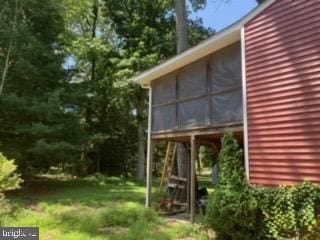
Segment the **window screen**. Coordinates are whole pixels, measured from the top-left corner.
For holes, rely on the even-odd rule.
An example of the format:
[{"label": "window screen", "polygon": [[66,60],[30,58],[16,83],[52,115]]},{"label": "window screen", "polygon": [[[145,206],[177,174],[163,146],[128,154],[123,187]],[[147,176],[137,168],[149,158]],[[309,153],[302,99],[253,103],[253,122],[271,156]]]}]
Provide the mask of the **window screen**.
[{"label": "window screen", "polygon": [[171,104],[169,105],[161,106],[157,107],[153,107],[152,124],[152,130],[155,131],[163,130],[174,129],[176,126],[176,104]]},{"label": "window screen", "polygon": [[212,105],[213,109],[212,110],[213,124],[220,124],[224,123],[241,121],[243,117],[242,108],[242,90],[243,89],[239,88],[236,90],[232,91],[221,94],[217,94],[212,96],[212,100],[213,104]]},{"label": "window screen", "polygon": [[239,86],[240,88],[242,80],[241,61],[241,52],[240,43],[235,43],[215,53],[212,58],[210,62],[211,70],[212,71],[211,78],[212,92],[217,93]]},{"label": "window screen", "polygon": [[237,122],[242,120],[242,91],[241,87],[242,83],[241,54],[241,49],[240,44],[241,43],[237,42],[215,53],[212,57],[210,62],[211,74],[211,83],[212,93],[211,97],[212,103],[212,120],[214,125],[232,122]]},{"label": "window screen", "polygon": [[179,98],[181,99],[193,97],[203,95],[207,92],[207,62],[206,60],[202,60],[191,64],[182,69],[180,73],[178,75],[178,84]]},{"label": "window screen", "polygon": [[152,87],[153,99],[153,105],[158,104],[171,102],[171,101],[175,100],[176,96],[176,82],[175,75],[170,75],[172,76],[168,76],[162,79],[157,80]]},{"label": "window screen", "polygon": [[184,128],[196,126],[205,126],[206,122],[209,117],[209,106],[208,101],[209,101],[208,97],[202,97],[204,98],[195,99],[182,102],[181,101],[178,105],[178,120],[179,128]]}]

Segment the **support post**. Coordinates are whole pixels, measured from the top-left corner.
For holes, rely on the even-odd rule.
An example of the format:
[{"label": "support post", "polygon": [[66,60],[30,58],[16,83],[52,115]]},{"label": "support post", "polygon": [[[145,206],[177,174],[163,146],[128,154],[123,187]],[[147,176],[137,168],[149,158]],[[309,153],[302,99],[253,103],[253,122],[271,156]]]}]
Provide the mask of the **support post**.
[{"label": "support post", "polygon": [[191,137],[191,145],[190,170],[190,220],[193,224],[195,219],[196,192],[196,187],[195,180],[196,182],[195,170],[195,166],[197,150],[196,148],[195,137],[193,134]]},{"label": "support post", "polygon": [[190,153],[190,147],[188,150],[188,154],[189,156],[186,162],[187,166],[187,213],[191,214],[190,213],[190,207],[191,209],[190,200],[190,188],[191,190],[190,185],[191,187],[190,180],[191,179],[190,176],[191,171],[190,168],[191,163],[190,165],[191,160]]},{"label": "support post", "polygon": [[147,172],[146,170],[147,176],[147,185],[146,202],[146,208],[150,208],[151,207],[152,191],[152,168],[153,164],[154,146],[154,141],[150,140],[150,143],[148,140],[148,145],[147,162]]},{"label": "support post", "polygon": [[152,139],[151,133],[152,129],[152,89],[150,86],[149,91],[149,98],[148,125],[148,129],[147,148],[147,161],[146,180],[147,184],[146,201],[146,208],[152,207],[151,206],[152,184],[152,169],[153,163],[154,147],[154,143]]}]

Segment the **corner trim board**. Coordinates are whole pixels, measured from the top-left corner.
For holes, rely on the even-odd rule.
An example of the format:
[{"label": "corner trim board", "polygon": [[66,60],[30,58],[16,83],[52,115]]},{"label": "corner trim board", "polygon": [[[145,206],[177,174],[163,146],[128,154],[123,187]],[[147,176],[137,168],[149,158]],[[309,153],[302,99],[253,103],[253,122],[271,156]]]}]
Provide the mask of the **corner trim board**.
[{"label": "corner trim board", "polygon": [[244,147],[245,167],[245,171],[248,183],[249,181],[250,183],[250,179],[249,158],[249,149],[248,144],[249,146],[248,137],[248,128],[247,101],[246,80],[246,68],[245,43],[245,26],[241,28],[241,47],[242,77],[242,82],[243,112],[243,123],[244,143]]}]

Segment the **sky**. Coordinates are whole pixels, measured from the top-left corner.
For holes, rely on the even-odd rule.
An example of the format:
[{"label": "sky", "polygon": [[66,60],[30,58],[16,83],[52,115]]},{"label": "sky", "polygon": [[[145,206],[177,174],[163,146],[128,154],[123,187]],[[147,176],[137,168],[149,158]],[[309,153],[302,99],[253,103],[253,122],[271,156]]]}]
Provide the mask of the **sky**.
[{"label": "sky", "polygon": [[219,31],[235,22],[245,15],[255,7],[257,6],[256,0],[207,0],[207,5],[204,10],[200,10],[195,13],[192,13],[192,18],[198,17],[202,18],[203,22],[206,27],[210,27],[215,30]]}]

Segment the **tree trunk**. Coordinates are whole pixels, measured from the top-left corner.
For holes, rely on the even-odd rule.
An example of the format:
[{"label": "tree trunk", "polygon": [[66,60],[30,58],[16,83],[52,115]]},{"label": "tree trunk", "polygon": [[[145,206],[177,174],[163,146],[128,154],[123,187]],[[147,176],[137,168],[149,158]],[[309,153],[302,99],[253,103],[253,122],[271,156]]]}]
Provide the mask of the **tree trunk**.
[{"label": "tree trunk", "polygon": [[200,157],[198,156],[196,160],[197,160],[197,170],[198,174],[200,174],[201,176],[202,170],[202,162]]},{"label": "tree trunk", "polygon": [[[92,22],[92,31],[91,35],[93,39],[96,38],[97,25],[98,19],[99,9],[98,0],[95,0],[92,9],[92,13],[93,17]],[[96,65],[96,60],[94,56],[91,61],[91,80],[93,83],[93,88],[95,92],[96,90],[96,81],[95,77]]]},{"label": "tree trunk", "polygon": [[177,149],[177,160],[178,172],[178,176],[183,178],[187,178],[187,173],[188,169],[187,169],[189,158],[190,158],[188,149],[187,148],[184,144],[180,143],[179,142]]},{"label": "tree trunk", "polygon": [[[177,41],[177,53],[179,53],[183,51],[189,47],[188,40],[188,31],[187,20],[186,5],[186,1],[184,0],[175,0],[176,23]],[[177,154],[178,176],[181,177],[187,177],[187,169],[186,164],[188,160],[189,156],[187,148],[182,144],[180,142],[177,146]]]},{"label": "tree trunk", "polygon": [[144,91],[139,90],[138,92],[137,101],[137,112],[138,132],[138,158],[136,172],[136,178],[139,180],[144,180],[145,170],[145,160],[146,162],[145,155],[145,145],[144,136],[145,138],[144,127],[143,114],[145,106],[145,100]]},{"label": "tree trunk", "polygon": [[99,145],[96,150],[96,160],[97,158],[96,167],[96,172],[99,173],[101,172],[101,156],[100,145]]},{"label": "tree trunk", "polygon": [[87,159],[87,149],[86,144],[82,144],[81,148],[80,165],[80,176],[87,176],[88,172]]},{"label": "tree trunk", "polygon": [[[9,43],[8,50],[6,56],[5,62],[4,69],[2,73],[0,87],[0,96],[2,95],[4,87],[4,85],[6,81],[10,65],[10,61],[13,45],[14,40],[13,37],[11,37]],[[13,35],[16,31],[16,25],[18,14],[18,0],[16,0],[15,3],[15,9],[13,18],[12,29],[12,33]]]},{"label": "tree trunk", "polygon": [[12,39],[9,44],[9,46],[6,57],[5,64],[1,79],[0,90],[0,96],[2,95],[3,91],[4,85],[6,81],[7,76],[10,64],[11,51],[13,43],[12,44]]},{"label": "tree trunk", "polygon": [[177,39],[177,53],[179,53],[185,50],[189,47],[188,40],[188,31],[187,20],[186,5],[186,1],[184,0],[175,0],[176,23]]}]

